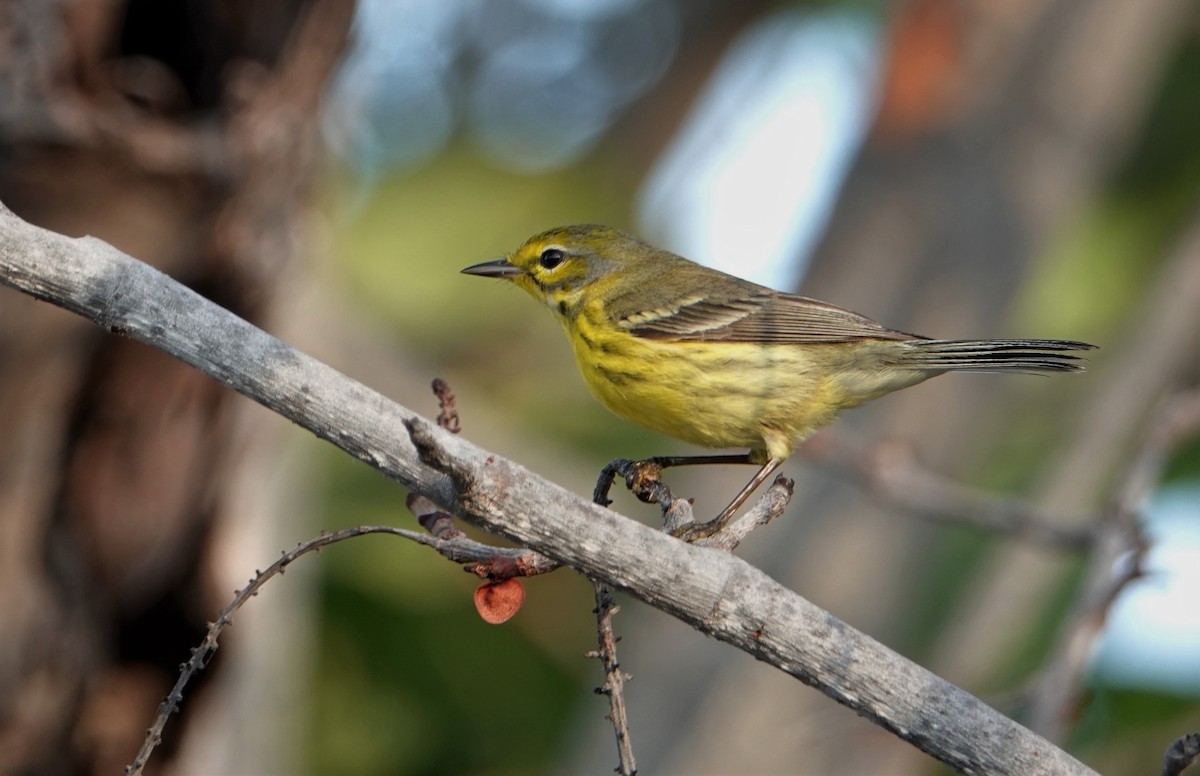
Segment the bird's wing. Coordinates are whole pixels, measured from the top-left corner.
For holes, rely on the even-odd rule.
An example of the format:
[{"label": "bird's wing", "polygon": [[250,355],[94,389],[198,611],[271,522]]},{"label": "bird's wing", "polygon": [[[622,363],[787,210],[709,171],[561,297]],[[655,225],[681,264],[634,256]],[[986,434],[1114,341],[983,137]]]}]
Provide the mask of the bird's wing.
[{"label": "bird's wing", "polygon": [[915,335],[889,329],[866,317],[837,306],[804,297],[776,292],[747,283],[735,293],[708,293],[686,296],[667,306],[625,312],[617,317],[617,324],[637,337],[662,340],[742,342],[789,344],[835,343],[867,339],[904,340],[921,338]]}]

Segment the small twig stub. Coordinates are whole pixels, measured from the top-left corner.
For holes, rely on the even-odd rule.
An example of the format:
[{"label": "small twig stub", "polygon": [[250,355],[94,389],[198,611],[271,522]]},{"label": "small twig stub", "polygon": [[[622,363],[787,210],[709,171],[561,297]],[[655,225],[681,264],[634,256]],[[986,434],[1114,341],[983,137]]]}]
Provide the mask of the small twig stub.
[{"label": "small twig stub", "polygon": [[1161,776],[1176,776],[1197,762],[1200,757],[1200,733],[1192,733],[1183,736],[1176,740],[1167,750],[1164,756],[1164,762]]},{"label": "small twig stub", "polygon": [[439,413],[436,419],[438,425],[451,433],[458,434],[461,430],[461,424],[455,402],[455,397],[447,382],[441,378],[435,378],[432,382],[432,389],[439,402]]}]

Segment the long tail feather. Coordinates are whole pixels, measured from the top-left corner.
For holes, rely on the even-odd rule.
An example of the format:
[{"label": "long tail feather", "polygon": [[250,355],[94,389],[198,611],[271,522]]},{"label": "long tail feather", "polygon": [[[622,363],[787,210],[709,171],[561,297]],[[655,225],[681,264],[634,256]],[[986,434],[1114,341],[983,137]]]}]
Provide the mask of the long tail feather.
[{"label": "long tail feather", "polygon": [[902,360],[903,365],[923,369],[989,372],[1004,371],[1029,372],[1083,372],[1085,360],[1073,352],[1095,349],[1096,345],[1075,341],[1028,339],[991,339],[987,340],[914,340],[904,343],[909,347]]}]

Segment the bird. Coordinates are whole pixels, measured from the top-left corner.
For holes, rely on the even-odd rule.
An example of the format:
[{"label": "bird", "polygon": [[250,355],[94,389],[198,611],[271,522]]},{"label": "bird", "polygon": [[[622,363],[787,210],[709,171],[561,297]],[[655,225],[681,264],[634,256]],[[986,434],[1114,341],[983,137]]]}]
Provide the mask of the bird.
[{"label": "bird", "polygon": [[934,339],[889,328],[863,315],[826,302],[776,290],[700,265],[607,225],[585,224],[553,228],[532,236],[506,256],[464,268],[464,274],[508,280],[548,308],[564,327],[582,377],[594,396],[613,413],[660,433],[705,448],[746,448],[747,454],[732,456],[692,456],[675,462],[756,464],[761,468],[718,516],[686,536],[690,540],[718,532],[749,497],[807,437],[831,423],[841,411],[949,371],[1041,373],[1082,372],[1085,362],[1076,354],[1096,347],[1086,342],[1050,339]]}]

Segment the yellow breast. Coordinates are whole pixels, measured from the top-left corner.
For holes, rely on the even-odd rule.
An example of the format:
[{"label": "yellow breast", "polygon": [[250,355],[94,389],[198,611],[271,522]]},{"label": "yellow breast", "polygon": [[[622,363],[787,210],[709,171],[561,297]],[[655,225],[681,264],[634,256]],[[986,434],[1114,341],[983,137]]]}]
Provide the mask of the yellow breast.
[{"label": "yellow breast", "polygon": [[613,412],[656,431],[696,445],[715,448],[750,448],[782,460],[803,439],[830,422],[847,401],[825,362],[833,355],[828,346],[762,345],[750,343],[712,343],[643,339],[606,323],[601,310],[587,307],[564,322],[583,378],[595,396]]}]

